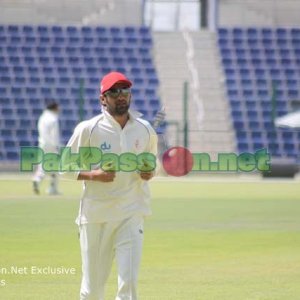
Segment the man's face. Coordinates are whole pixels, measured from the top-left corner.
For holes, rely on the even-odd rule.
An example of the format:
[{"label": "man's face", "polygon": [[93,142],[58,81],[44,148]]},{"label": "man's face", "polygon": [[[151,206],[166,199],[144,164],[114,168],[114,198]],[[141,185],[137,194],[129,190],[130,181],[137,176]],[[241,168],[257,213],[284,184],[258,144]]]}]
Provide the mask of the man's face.
[{"label": "man's face", "polygon": [[108,112],[113,116],[121,116],[128,113],[128,110],[130,106],[131,96],[131,92],[127,90],[129,88],[127,84],[125,83],[115,83],[110,90],[106,92],[100,97],[102,105],[106,107]]}]

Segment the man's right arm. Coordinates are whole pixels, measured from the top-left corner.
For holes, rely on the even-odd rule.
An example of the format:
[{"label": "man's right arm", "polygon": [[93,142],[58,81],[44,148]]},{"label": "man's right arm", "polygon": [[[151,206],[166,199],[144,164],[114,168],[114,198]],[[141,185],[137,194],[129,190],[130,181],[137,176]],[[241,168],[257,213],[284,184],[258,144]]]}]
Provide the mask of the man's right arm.
[{"label": "man's right arm", "polygon": [[[61,159],[61,164],[63,167],[63,171],[59,173],[66,179],[81,180],[97,181],[104,182],[112,182],[115,176],[115,172],[111,171],[105,171],[101,169],[91,170],[81,170],[81,163],[79,159],[80,148],[85,148],[89,147],[89,140],[90,136],[89,129],[86,122],[81,122],[75,129],[73,134],[70,139],[65,148],[66,151],[63,151]],[[73,155],[73,159],[69,158]]]},{"label": "man's right arm", "polygon": [[104,171],[101,169],[96,169],[98,170],[84,171],[80,171],[78,175],[77,180],[87,180],[94,181],[107,182],[111,182],[114,180],[115,176],[115,172],[111,171]]}]

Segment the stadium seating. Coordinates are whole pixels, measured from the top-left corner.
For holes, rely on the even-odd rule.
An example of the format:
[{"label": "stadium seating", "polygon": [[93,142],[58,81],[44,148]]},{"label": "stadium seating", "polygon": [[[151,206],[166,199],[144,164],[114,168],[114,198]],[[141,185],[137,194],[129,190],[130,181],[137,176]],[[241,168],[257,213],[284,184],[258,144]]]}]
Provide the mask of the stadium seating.
[{"label": "stadium seating", "polygon": [[148,27],[93,27],[85,26],[81,27],[69,26],[34,26],[0,25],[0,122],[1,126],[0,147],[0,160],[14,160],[19,158],[19,146],[37,145],[37,120],[45,105],[45,100],[50,98],[59,101],[61,108],[61,124],[62,142],[66,143],[70,136],[74,127],[80,121],[79,106],[81,95],[81,88],[83,88],[84,108],[84,118],[87,119],[100,112],[99,101],[99,80],[106,73],[113,70],[124,72],[134,81],[132,107],[142,112],[150,121],[160,106],[160,101],[157,95],[158,80],[152,59],[152,37]]},{"label": "stadium seating", "polygon": [[273,117],[284,115],[290,111],[290,101],[300,98],[300,28],[219,28],[218,33],[218,42],[226,79],[227,95],[230,102],[231,111],[239,152],[254,151],[266,147],[273,156],[298,158],[300,151],[300,134],[295,130],[274,128],[273,123]]}]

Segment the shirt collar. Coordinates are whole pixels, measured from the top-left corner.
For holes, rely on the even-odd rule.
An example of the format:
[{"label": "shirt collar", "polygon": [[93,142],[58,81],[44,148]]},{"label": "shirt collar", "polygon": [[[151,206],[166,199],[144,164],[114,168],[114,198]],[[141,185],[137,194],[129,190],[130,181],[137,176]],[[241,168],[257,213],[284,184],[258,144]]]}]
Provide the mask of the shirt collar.
[{"label": "shirt collar", "polygon": [[[143,114],[137,111],[129,109],[129,120],[130,122],[134,120],[135,120],[143,115]],[[103,109],[103,113],[107,119],[116,123],[117,123],[116,121],[110,114],[106,109]]]}]

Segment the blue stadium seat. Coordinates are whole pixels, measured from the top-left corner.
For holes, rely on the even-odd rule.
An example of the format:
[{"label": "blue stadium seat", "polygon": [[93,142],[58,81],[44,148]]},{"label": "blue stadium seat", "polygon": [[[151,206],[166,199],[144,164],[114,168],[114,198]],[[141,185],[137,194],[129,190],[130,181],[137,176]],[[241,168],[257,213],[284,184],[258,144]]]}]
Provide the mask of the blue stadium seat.
[{"label": "blue stadium seat", "polygon": [[75,26],[67,26],[66,29],[66,35],[70,37],[71,36],[78,36],[79,34],[78,28]]},{"label": "blue stadium seat", "polygon": [[248,142],[248,138],[249,139],[247,131],[237,131],[236,134],[238,142],[242,142],[243,143]]},{"label": "blue stadium seat", "polygon": [[263,38],[261,42],[262,42],[263,47],[267,48],[271,48],[274,47],[274,40],[270,38]]},{"label": "blue stadium seat", "polygon": [[226,48],[222,49],[220,49],[221,55],[224,59],[228,58],[232,58],[232,53],[230,49]]},{"label": "blue stadium seat", "polygon": [[281,79],[281,77],[282,77],[280,68],[271,68],[270,70],[269,68],[269,73],[272,80]]},{"label": "blue stadium seat", "polygon": [[273,37],[273,34],[272,29],[268,28],[262,28],[261,31],[262,38],[269,38]]},{"label": "blue stadium seat", "polygon": [[36,32],[41,36],[47,36],[49,34],[48,27],[46,26],[41,26],[43,25],[39,26],[35,29],[37,29]]},{"label": "blue stadium seat", "polygon": [[83,36],[90,36],[94,34],[94,31],[92,27],[88,26],[83,26],[83,28],[82,26],[80,30],[82,35]]},{"label": "blue stadium seat", "polygon": [[121,34],[122,34],[122,32],[121,28],[117,27],[111,27],[109,30],[110,34],[113,36],[117,36]]},{"label": "blue stadium seat", "polygon": [[251,38],[256,38],[257,40],[258,36],[258,29],[256,28],[247,28],[246,32],[248,37]]},{"label": "blue stadium seat", "polygon": [[267,58],[265,61],[266,64],[268,68],[277,68],[277,60],[274,58]]},{"label": "blue stadium seat", "polygon": [[32,108],[32,112],[33,116],[37,119],[41,114],[43,110],[44,109],[38,108]]},{"label": "blue stadium seat", "polygon": [[293,38],[292,41],[292,45],[297,49],[299,49],[300,47],[300,37],[298,38]]},{"label": "blue stadium seat", "polygon": [[240,121],[244,120],[244,117],[242,111],[238,110],[240,111],[231,111],[231,115],[232,115],[234,121]]},{"label": "blue stadium seat", "polygon": [[254,93],[253,89],[251,88],[246,89],[248,88],[244,89],[243,90],[242,92],[244,99],[253,99]]},{"label": "blue stadium seat", "polygon": [[233,28],[232,31],[233,37],[236,38],[243,38],[244,36],[244,30],[241,28]]},{"label": "blue stadium seat", "polygon": [[15,25],[8,25],[7,29],[7,33],[13,36],[14,35],[19,33],[19,27]]},{"label": "blue stadium seat", "polygon": [[228,38],[230,37],[229,32],[230,31],[226,28],[218,28],[218,35],[223,38]]},{"label": "blue stadium seat", "polygon": [[10,151],[7,151],[6,155],[6,159],[10,161],[11,160],[13,160],[14,161],[19,159],[19,155],[18,151],[14,150],[16,151],[12,150],[8,150]]},{"label": "blue stadium seat", "polygon": [[95,29],[95,33],[99,36],[106,36],[108,33],[108,29],[106,27],[102,26],[97,26]]},{"label": "blue stadium seat", "polygon": [[300,29],[298,28],[291,28],[290,31],[291,36],[294,38],[300,38]]},{"label": "blue stadium seat", "polygon": [[[141,26],[140,28],[134,30],[137,31],[138,31],[138,32],[141,37],[151,37],[150,30],[150,28],[145,26]],[[125,27],[125,33],[130,35],[132,33],[127,32],[126,29],[127,28],[129,27]]]},{"label": "blue stadium seat", "polygon": [[256,47],[260,47],[260,44],[258,39],[254,38],[248,38],[247,41],[248,46],[251,48],[253,48],[258,50],[260,49]]},{"label": "blue stadium seat", "polygon": [[289,89],[288,92],[288,97],[292,99],[298,99],[299,97],[299,90],[297,89]]},{"label": "blue stadium seat", "polygon": [[[136,37],[138,34],[135,28],[135,27],[130,26],[126,26],[125,28],[124,26],[124,34],[128,36],[132,36]],[[142,34],[143,35],[148,36],[147,30],[148,29],[144,27]]]},{"label": "blue stadium seat", "polygon": [[228,39],[224,38],[219,38],[218,41],[219,46],[222,48],[227,48],[229,47],[229,43]]},{"label": "blue stadium seat", "polygon": [[248,122],[249,128],[251,128],[253,130],[261,130],[260,122],[256,120],[249,120]]},{"label": "blue stadium seat", "polygon": [[250,70],[247,68],[243,68],[239,70],[240,77],[243,79],[249,79],[253,78],[251,76]]},{"label": "blue stadium seat", "polygon": [[53,56],[53,63],[58,66],[60,65],[64,65],[65,63],[65,58],[61,56]]},{"label": "blue stadium seat", "polygon": [[0,133],[1,137],[8,139],[12,137],[13,137],[13,132],[12,130],[7,128],[8,129],[0,129]]},{"label": "blue stadium seat", "polygon": [[148,84],[149,86],[153,86],[157,87],[159,84],[159,80],[155,77],[150,77],[148,80]]},{"label": "blue stadium seat", "polygon": [[290,49],[279,49],[279,53],[282,59],[286,58],[290,58],[290,53],[291,53]]},{"label": "blue stadium seat", "polygon": [[87,57],[92,55],[91,47],[89,47],[83,46],[79,48],[80,54],[77,55],[82,55],[83,57]]},{"label": "blue stadium seat", "polygon": [[287,38],[287,36],[288,32],[286,28],[277,28],[275,31],[275,32],[277,36],[277,38],[281,38],[284,39],[282,38]]},{"label": "blue stadium seat", "polygon": [[19,121],[21,129],[22,128],[30,128],[31,126],[31,120],[29,119],[21,118]]},{"label": "blue stadium seat", "polygon": [[227,68],[224,70],[227,78],[230,79],[235,79],[236,77],[236,72],[234,68]]},{"label": "blue stadium seat", "polygon": [[[13,128],[17,126],[17,121],[14,119],[10,119],[6,118],[8,119],[4,119],[4,126],[1,128],[6,129],[8,129]],[[8,137],[7,135],[6,137]],[[1,134],[2,136],[2,133]]]},{"label": "blue stadium seat", "polygon": [[241,48],[235,48],[234,51],[229,52],[231,53],[235,53],[236,58],[239,59],[246,59],[248,56],[248,54],[246,50]]},{"label": "blue stadium seat", "polygon": [[31,36],[32,35],[28,36],[25,36],[24,42],[24,46],[30,46],[36,44],[37,40],[37,37],[35,36]]},{"label": "blue stadium seat", "polygon": [[[69,70],[68,67],[64,66],[58,66],[56,69],[57,73],[61,76],[67,76],[69,74]],[[48,72],[44,72],[46,76],[46,74]],[[52,75],[52,72],[51,73]]]},{"label": "blue stadium seat", "polygon": [[[16,26],[17,30],[12,29],[7,34],[6,26],[0,27],[0,86],[0,103],[6,104],[6,108],[0,110],[2,119],[0,124],[12,124],[16,128],[21,125],[28,130],[27,132],[17,131],[13,133],[17,143],[11,146],[30,145],[37,142],[36,122],[44,107],[44,99],[49,98],[57,99],[63,108],[72,107],[71,111],[64,110],[66,120],[61,124],[65,134],[64,140],[66,140],[78,121],[78,114],[71,105],[79,100],[79,89],[82,78],[85,83],[85,94],[87,106],[85,110],[85,116],[91,116],[100,112],[97,87],[103,73],[112,70],[119,70],[123,72],[130,73],[132,78],[141,78],[141,86],[134,87],[133,92],[134,97],[146,97],[149,101],[142,108],[147,118],[151,118],[160,105],[156,90],[159,83],[156,74],[151,57],[152,41],[150,31],[148,27],[109,28],[105,27],[49,26],[42,25],[38,26]],[[10,157],[18,156],[18,152],[11,148]],[[7,121],[17,119],[17,124]],[[4,150],[5,159],[9,153]],[[1,28],[6,31],[1,35]],[[120,46],[115,46],[116,41]]]},{"label": "blue stadium seat", "polygon": [[83,36],[82,39],[82,43],[85,44],[91,44],[96,43],[96,38],[95,38],[91,36]]},{"label": "blue stadium seat", "polygon": [[63,35],[63,30],[61,26],[53,25],[55,26],[53,26],[49,29],[51,33],[55,36],[59,36]]},{"label": "blue stadium seat", "polygon": [[248,65],[248,60],[244,58],[238,58],[236,61],[238,66],[241,68],[246,68]]},{"label": "blue stadium seat", "polygon": [[248,110],[247,112],[247,116],[249,120],[253,121],[257,121],[258,119],[258,112],[255,110]]},{"label": "blue stadium seat", "polygon": [[286,79],[294,79],[298,77],[297,74],[296,70],[292,68],[288,68],[284,70],[284,72]]},{"label": "blue stadium seat", "polygon": [[10,92],[11,90],[11,94],[15,97],[18,97],[22,95],[23,93],[22,89],[21,87],[13,86],[12,88],[11,86]]},{"label": "blue stadium seat", "polygon": [[7,37],[5,36],[1,36],[0,34],[0,43],[3,44],[7,43]]},{"label": "blue stadium seat", "polygon": [[28,25],[24,25],[22,28],[22,34],[27,35],[27,36],[34,35],[35,33],[33,26]]},{"label": "blue stadium seat", "polygon": [[250,152],[252,149],[251,150],[250,146],[248,142],[244,142],[240,141],[242,142],[238,142],[238,149],[239,153],[241,153]]},{"label": "blue stadium seat", "polygon": [[[53,40],[55,46],[57,46],[64,45],[66,41],[66,38],[63,36],[55,36],[54,38],[54,42]],[[58,33],[57,33],[58,35],[60,34]]]}]

